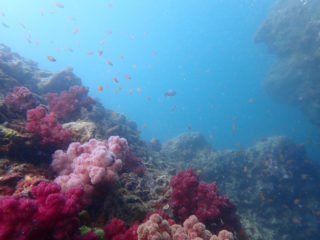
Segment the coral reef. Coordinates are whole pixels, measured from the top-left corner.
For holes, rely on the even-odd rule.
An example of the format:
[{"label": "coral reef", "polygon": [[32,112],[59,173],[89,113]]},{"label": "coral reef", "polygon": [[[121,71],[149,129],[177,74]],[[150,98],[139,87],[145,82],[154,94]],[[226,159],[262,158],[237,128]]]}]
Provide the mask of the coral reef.
[{"label": "coral reef", "polygon": [[283,102],[291,104],[297,107],[308,116],[311,121],[320,127],[320,86],[319,82],[320,68],[320,53],[319,49],[320,41],[319,33],[320,29],[320,23],[318,17],[320,10],[320,1],[278,0],[274,4],[270,10],[268,15],[263,23],[256,32],[255,41],[265,43],[268,47],[270,51],[278,56],[278,58],[271,68],[269,73],[264,81],[265,89],[275,98]]}]

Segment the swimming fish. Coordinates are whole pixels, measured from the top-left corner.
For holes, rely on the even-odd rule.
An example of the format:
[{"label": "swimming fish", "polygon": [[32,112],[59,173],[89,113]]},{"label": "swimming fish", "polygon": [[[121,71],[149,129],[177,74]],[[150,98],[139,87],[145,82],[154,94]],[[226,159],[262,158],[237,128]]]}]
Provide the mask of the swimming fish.
[{"label": "swimming fish", "polygon": [[103,91],[103,86],[97,86],[97,90],[100,92]]},{"label": "swimming fish", "polygon": [[51,56],[47,56],[47,59],[52,62],[55,62],[57,60],[55,58]]},{"label": "swimming fish", "polygon": [[113,79],[114,82],[117,83],[119,82],[117,78],[117,77],[114,76]]},{"label": "swimming fish", "polygon": [[148,95],[145,99],[148,101],[152,100],[151,99]]},{"label": "swimming fish", "polygon": [[1,23],[3,27],[8,28],[9,28],[9,26],[3,22]]},{"label": "swimming fish", "polygon": [[167,91],[165,94],[164,92],[164,96],[168,97],[175,96],[176,95],[176,91],[172,90]]},{"label": "swimming fish", "polygon": [[62,4],[58,2],[54,2],[54,5],[59,8],[64,8],[64,4],[63,6]]},{"label": "swimming fish", "polygon": [[105,33],[108,35],[112,34],[112,31],[111,30],[107,30]]},{"label": "swimming fish", "polygon": [[131,79],[131,76],[129,75],[124,75],[123,77],[129,80]]},{"label": "swimming fish", "polygon": [[76,34],[78,33],[79,29],[79,27],[75,27],[77,28],[74,28],[73,33]]},{"label": "swimming fish", "polygon": [[98,52],[98,56],[101,56],[103,53],[103,51],[101,50],[96,51]]},{"label": "swimming fish", "polygon": [[93,55],[93,51],[89,51],[85,54],[88,55]]},{"label": "swimming fish", "polygon": [[106,62],[108,65],[113,66],[113,63],[108,59],[107,58]]}]

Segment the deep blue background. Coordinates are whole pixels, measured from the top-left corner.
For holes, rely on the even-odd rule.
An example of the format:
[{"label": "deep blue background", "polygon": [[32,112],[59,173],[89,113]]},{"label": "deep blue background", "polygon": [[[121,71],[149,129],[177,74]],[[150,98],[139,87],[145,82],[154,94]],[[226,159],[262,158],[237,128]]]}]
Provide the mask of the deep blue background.
[{"label": "deep blue background", "polygon": [[[99,99],[105,106],[125,115],[129,118],[137,122],[142,137],[148,140],[154,137],[164,141],[186,131],[200,131],[217,149],[246,147],[252,145],[256,139],[277,135],[284,135],[306,145],[309,155],[316,160],[318,156],[319,131],[297,110],[292,107],[275,102],[263,89],[262,82],[275,57],[269,54],[265,46],[253,42],[255,32],[266,16],[273,0],[195,0],[179,1],[165,0],[109,1],[69,0],[59,1],[65,8],[58,8],[53,1],[33,0],[2,0],[0,6],[0,22],[7,24],[9,28],[0,25],[0,40],[24,57],[32,59],[39,63],[39,67],[53,71],[69,67],[73,67],[75,73],[81,77],[84,85],[89,87],[91,96]],[[172,97],[165,97],[164,93],[170,89],[176,90],[177,94]],[[48,55],[56,57],[57,61],[53,63],[45,59]],[[101,93],[96,89],[99,84],[105,88]],[[107,58],[113,62],[113,67],[106,64]],[[112,79],[115,75],[120,83],[114,83]],[[103,55],[98,57],[97,50],[103,50]],[[131,76],[130,80],[123,78],[127,73]],[[87,55],[87,51],[94,51],[94,55]],[[78,34],[74,34],[74,28],[79,28]],[[29,34],[31,43],[25,39]],[[66,48],[72,48],[72,53]],[[150,96],[150,101],[145,99]],[[123,90],[117,90],[121,86]]]}]

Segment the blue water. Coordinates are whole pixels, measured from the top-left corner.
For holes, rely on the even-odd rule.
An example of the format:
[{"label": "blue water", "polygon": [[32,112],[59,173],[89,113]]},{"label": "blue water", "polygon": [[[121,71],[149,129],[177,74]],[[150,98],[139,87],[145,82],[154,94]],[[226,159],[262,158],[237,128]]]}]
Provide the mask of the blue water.
[{"label": "blue water", "polygon": [[[74,71],[90,89],[90,95],[100,100],[106,107],[123,114],[138,124],[142,138],[148,140],[154,137],[164,141],[186,131],[199,131],[218,149],[247,147],[253,145],[256,140],[270,136],[279,135],[288,136],[298,143],[304,143],[310,157],[316,160],[320,154],[317,143],[320,142],[318,129],[314,126],[294,107],[281,104],[272,99],[263,89],[262,82],[275,57],[269,54],[265,46],[253,42],[254,33],[263,21],[274,0],[192,0],[184,1],[160,0],[117,1],[61,0],[62,8],[57,7],[53,1],[33,0],[1,0],[0,9],[0,22],[5,23],[8,28],[0,24],[0,41],[21,55],[38,62],[40,67],[54,72],[72,66]],[[178,93],[171,97],[165,97],[164,93],[171,89]],[[49,55],[55,57],[57,61],[52,63],[45,58]],[[96,89],[99,85],[105,87],[101,93]],[[103,50],[103,55],[98,57],[97,50]],[[127,74],[131,76],[130,81],[122,76]],[[113,67],[106,63],[107,59],[113,62]],[[120,83],[112,80],[115,75]],[[94,51],[94,55],[86,55],[90,51]],[[78,28],[78,33],[74,33],[74,28]],[[117,90],[121,86],[124,90]]]}]

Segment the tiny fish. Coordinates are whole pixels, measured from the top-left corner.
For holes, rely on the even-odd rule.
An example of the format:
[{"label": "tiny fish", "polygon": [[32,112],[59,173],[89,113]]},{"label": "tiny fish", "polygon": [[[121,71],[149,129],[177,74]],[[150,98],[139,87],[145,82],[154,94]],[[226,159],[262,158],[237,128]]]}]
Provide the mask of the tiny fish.
[{"label": "tiny fish", "polygon": [[113,63],[108,59],[107,58],[106,62],[108,65],[113,66]]},{"label": "tiny fish", "polygon": [[73,70],[73,68],[71,67],[69,67],[65,70],[68,72],[72,72]]},{"label": "tiny fish", "polygon": [[124,75],[123,77],[129,80],[131,79],[131,76],[129,75]]},{"label": "tiny fish", "polygon": [[254,99],[252,98],[250,98],[249,101],[249,103],[253,103]]},{"label": "tiny fish", "polygon": [[77,19],[73,17],[69,17],[67,18],[71,21],[75,21]]},{"label": "tiny fish", "polygon": [[133,90],[131,87],[129,90],[130,95],[131,93],[132,95]]},{"label": "tiny fish", "polygon": [[79,27],[75,27],[77,28],[74,28],[73,33],[76,34],[78,33],[79,29]]},{"label": "tiny fish", "polygon": [[191,130],[192,129],[190,125],[188,124],[187,126],[188,130]]},{"label": "tiny fish", "polygon": [[114,82],[117,83],[119,82],[117,78],[117,77],[114,76],[113,79]]},{"label": "tiny fish", "polygon": [[100,92],[103,91],[103,86],[97,86],[97,90]]},{"label": "tiny fish", "polygon": [[176,107],[175,105],[173,106],[171,106],[170,110],[173,111],[177,108]]},{"label": "tiny fish", "polygon": [[51,56],[47,56],[47,59],[52,62],[55,62],[57,60],[55,58]]},{"label": "tiny fish", "polygon": [[135,63],[132,67],[136,69],[137,67],[137,65]]},{"label": "tiny fish", "polygon": [[124,56],[121,55],[120,58],[122,61],[124,58]]},{"label": "tiny fish", "polygon": [[8,28],[10,28],[8,25],[3,22],[1,23],[3,27]]},{"label": "tiny fish", "polygon": [[69,76],[65,76],[65,77],[67,80],[71,80],[71,76],[67,75]]},{"label": "tiny fish", "polygon": [[176,91],[172,90],[167,91],[165,94],[164,92],[164,96],[168,97],[175,96],[176,95]]},{"label": "tiny fish", "polygon": [[85,54],[88,55],[93,55],[93,51],[89,51]]},{"label": "tiny fish", "polygon": [[115,116],[113,117],[117,116],[117,113],[113,111],[112,114],[112,116]]},{"label": "tiny fish", "polygon": [[105,42],[105,40],[101,40],[100,43],[102,46]]},{"label": "tiny fish", "polygon": [[104,53],[103,52],[102,50],[98,50],[97,52],[99,57],[100,56]]},{"label": "tiny fish", "polygon": [[25,29],[26,28],[24,24],[22,22],[18,22],[18,23],[21,27]]},{"label": "tiny fish", "polygon": [[111,30],[107,30],[105,33],[108,35],[112,34],[112,31]]},{"label": "tiny fish", "polygon": [[138,87],[136,90],[138,91],[136,92],[140,92],[141,90],[142,89]]},{"label": "tiny fish", "polygon": [[1,9],[0,14],[0,15],[4,17],[5,15],[5,14]]},{"label": "tiny fish", "polygon": [[64,8],[64,4],[63,6],[62,4],[58,2],[54,2],[54,5],[59,8]]},{"label": "tiny fish", "polygon": [[148,101],[152,100],[151,99],[148,95],[145,99]]}]

